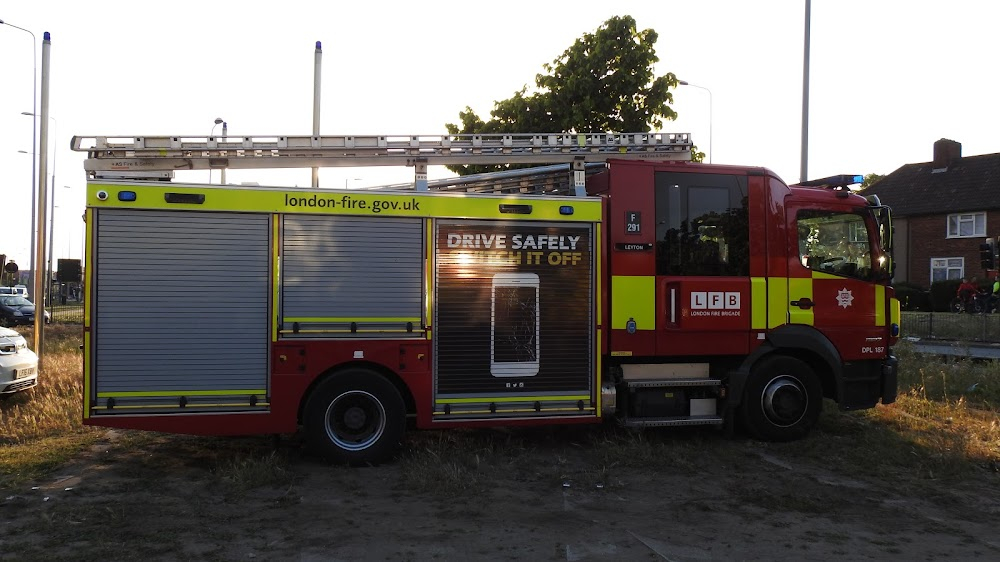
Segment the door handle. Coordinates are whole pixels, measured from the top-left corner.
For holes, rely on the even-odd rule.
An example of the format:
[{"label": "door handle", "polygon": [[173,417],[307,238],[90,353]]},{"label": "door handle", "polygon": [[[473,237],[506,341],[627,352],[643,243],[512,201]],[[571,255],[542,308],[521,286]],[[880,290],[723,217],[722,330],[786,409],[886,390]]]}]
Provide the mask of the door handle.
[{"label": "door handle", "polygon": [[807,309],[812,308],[815,304],[811,299],[807,297],[803,297],[798,300],[789,302],[792,305],[797,306],[801,309]]}]

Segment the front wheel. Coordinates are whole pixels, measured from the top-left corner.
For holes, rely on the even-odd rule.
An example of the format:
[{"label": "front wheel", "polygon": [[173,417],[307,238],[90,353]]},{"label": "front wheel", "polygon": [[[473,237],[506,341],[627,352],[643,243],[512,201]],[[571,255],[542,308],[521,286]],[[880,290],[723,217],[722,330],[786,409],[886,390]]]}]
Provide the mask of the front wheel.
[{"label": "front wheel", "polygon": [[405,427],[405,405],[399,392],[393,384],[380,374],[364,369],[352,369],[335,375],[319,384],[310,397],[305,408],[305,430],[307,443],[310,449],[331,462],[354,464],[376,464],[390,460],[399,450]]},{"label": "front wheel", "polygon": [[748,379],[741,409],[743,425],[755,438],[768,441],[790,441],[804,437],[816,423],[822,408],[822,388],[817,376],[805,362],[790,356],[773,356],[764,359],[754,366]]}]

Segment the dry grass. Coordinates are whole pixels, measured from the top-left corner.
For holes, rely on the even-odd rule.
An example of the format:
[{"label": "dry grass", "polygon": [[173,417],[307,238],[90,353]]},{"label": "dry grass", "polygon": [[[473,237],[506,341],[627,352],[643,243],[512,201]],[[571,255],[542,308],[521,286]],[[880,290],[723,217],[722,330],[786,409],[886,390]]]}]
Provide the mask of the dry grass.
[{"label": "dry grass", "polygon": [[[901,359],[900,396],[895,404],[867,412],[867,418],[885,426],[906,439],[910,444],[927,452],[928,476],[932,477],[948,474],[960,475],[975,466],[992,472],[1000,470],[1000,416],[997,409],[1000,404],[1000,361],[940,361],[916,354],[906,345],[901,345],[898,351]],[[939,472],[934,474],[935,466]]]},{"label": "dry grass", "polygon": [[[780,451],[794,458],[821,460],[832,469],[898,481],[902,485],[924,486],[929,481],[1000,471],[1000,362],[944,361],[917,354],[905,343],[897,349],[901,361],[899,398],[895,404],[861,412],[841,412],[828,402],[813,437],[789,444],[766,444],[749,441],[720,439],[716,432],[694,430],[631,432],[608,425],[597,427],[556,427],[527,430],[458,430],[415,432],[408,436],[406,449],[400,461],[407,489],[437,494],[460,495],[489,493],[494,478],[501,474],[516,479],[615,487],[615,472],[623,468],[656,467],[674,472],[693,473],[705,462],[738,466],[766,450]],[[0,402],[0,487],[35,478],[55,468],[95,441],[102,431],[82,426],[81,335],[80,325],[55,325],[46,329],[46,354],[38,388]],[[265,485],[284,485],[295,478],[284,457],[263,451],[232,450],[213,456],[212,469],[236,494]],[[542,451],[552,462],[542,466],[525,461]],[[190,446],[212,448],[214,440],[194,440]],[[119,446],[143,448],[143,440],[119,442]]]},{"label": "dry grass", "polygon": [[[97,431],[82,426],[82,354],[78,347],[82,341],[81,325],[55,324],[45,329],[43,362],[39,376],[39,384],[32,390],[20,393],[0,403],[0,485],[31,479],[64,462],[97,438]],[[21,333],[30,341],[32,328],[21,328]]]},{"label": "dry grass", "polygon": [[289,469],[287,457],[275,449],[268,452],[250,450],[224,459],[215,468],[216,475],[224,481],[232,495],[238,496],[250,490],[266,486],[289,486],[294,483],[294,473]]},{"label": "dry grass", "polygon": [[[1000,362],[944,361],[915,353],[910,345],[902,344],[897,351],[901,359],[898,402],[859,412],[841,412],[833,402],[826,402],[817,428],[809,438],[791,443],[763,443],[745,439],[725,440],[716,431],[687,428],[632,432],[609,425],[594,427],[560,427],[514,430],[450,430],[410,434],[402,461],[406,488],[446,497],[489,494],[494,477],[505,474],[517,479],[566,483],[575,486],[615,488],[621,469],[654,469],[674,473],[695,474],[705,466],[729,466],[738,471],[761,460],[761,455],[775,454],[793,464],[813,464],[843,475],[859,475],[893,483],[901,489],[934,490],[936,483],[982,477],[992,480],[1000,469]],[[548,465],[528,464],[523,459],[540,456],[551,460]],[[795,508],[807,511],[823,501],[821,497],[812,504]]]}]

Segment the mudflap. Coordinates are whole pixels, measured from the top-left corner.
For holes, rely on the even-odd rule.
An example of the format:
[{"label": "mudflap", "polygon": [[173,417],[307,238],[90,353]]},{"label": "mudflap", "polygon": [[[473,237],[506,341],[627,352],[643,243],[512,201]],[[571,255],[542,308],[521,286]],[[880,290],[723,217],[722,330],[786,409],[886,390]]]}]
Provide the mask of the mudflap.
[{"label": "mudflap", "polygon": [[839,406],[841,410],[855,410],[872,408],[881,401],[884,405],[895,402],[897,394],[897,379],[898,361],[896,357],[890,353],[884,360],[863,361],[846,363],[843,369],[842,393],[839,400]]},{"label": "mudflap", "polygon": [[882,365],[882,375],[881,400],[883,404],[891,404],[896,401],[898,390],[898,359],[894,355],[890,353]]}]

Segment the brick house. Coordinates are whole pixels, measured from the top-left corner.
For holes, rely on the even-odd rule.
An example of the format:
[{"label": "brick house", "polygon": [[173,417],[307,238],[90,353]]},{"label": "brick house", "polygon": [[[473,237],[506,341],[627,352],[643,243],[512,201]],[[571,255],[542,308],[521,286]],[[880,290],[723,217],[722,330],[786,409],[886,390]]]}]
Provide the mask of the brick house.
[{"label": "brick house", "polygon": [[945,138],[934,142],[933,161],[904,165],[868,188],[864,194],[877,194],[882,203],[892,207],[894,226],[894,243],[896,267],[895,281],[912,283],[928,288],[933,281],[977,277],[981,284],[987,276],[980,262],[980,245],[988,237],[996,237],[1000,232],[1000,153],[962,157],[960,143]]}]

